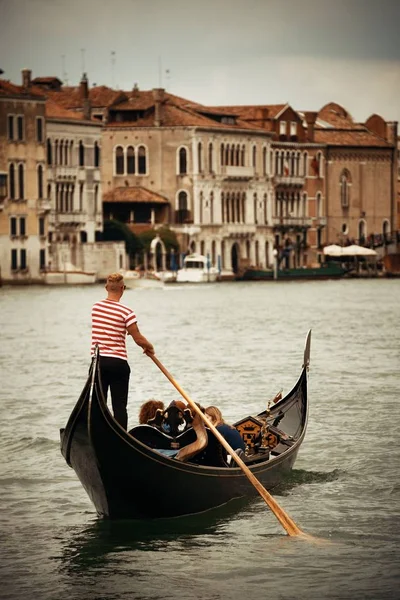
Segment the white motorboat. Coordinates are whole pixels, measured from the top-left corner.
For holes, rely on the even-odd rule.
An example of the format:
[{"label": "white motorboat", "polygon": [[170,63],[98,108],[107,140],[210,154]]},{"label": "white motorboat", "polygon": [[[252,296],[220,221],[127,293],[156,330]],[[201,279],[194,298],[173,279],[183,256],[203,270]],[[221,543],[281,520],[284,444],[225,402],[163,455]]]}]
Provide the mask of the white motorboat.
[{"label": "white motorboat", "polygon": [[59,270],[47,270],[44,276],[44,283],[48,285],[81,285],[94,284],[96,281],[96,272],[82,270],[71,263],[68,262],[64,264],[64,268]]},{"label": "white motorboat", "polygon": [[127,288],[131,289],[146,288],[162,288],[164,284],[161,278],[158,274],[153,271],[124,270],[123,270],[120,271],[124,278],[124,282]]},{"label": "white motorboat", "polygon": [[206,256],[196,253],[185,256],[184,261],[183,268],[178,270],[176,280],[177,283],[205,283],[218,281],[219,272],[216,267],[210,265],[209,260]]}]

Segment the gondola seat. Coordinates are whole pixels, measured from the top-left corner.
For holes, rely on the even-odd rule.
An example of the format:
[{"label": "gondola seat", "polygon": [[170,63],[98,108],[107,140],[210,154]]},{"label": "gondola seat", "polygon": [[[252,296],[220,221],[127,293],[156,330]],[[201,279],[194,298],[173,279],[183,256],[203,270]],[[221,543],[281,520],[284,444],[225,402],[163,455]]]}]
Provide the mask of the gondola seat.
[{"label": "gondola seat", "polygon": [[196,435],[192,427],[176,437],[171,436],[150,425],[143,424],[132,428],[129,432],[133,437],[147,446],[153,449],[163,449],[167,450],[171,449],[178,450],[183,447],[196,440]]}]

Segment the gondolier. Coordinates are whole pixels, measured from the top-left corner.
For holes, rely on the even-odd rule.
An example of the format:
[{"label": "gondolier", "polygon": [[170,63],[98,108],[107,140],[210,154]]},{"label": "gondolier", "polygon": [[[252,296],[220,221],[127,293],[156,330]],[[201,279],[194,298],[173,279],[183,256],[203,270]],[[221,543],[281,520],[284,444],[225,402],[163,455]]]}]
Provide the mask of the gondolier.
[{"label": "gondolier", "polygon": [[130,372],[130,368],[127,360],[126,335],[131,335],[136,344],[143,348],[144,352],[150,354],[154,353],[153,345],[140,333],[137,323],[137,317],[133,310],[120,302],[125,289],[123,277],[120,273],[115,273],[108,276],[106,284],[107,298],[94,304],[92,308],[92,357],[97,344],[99,349],[100,361],[101,382],[105,399],[110,387],[114,417],[123,428],[127,429],[127,406]]}]

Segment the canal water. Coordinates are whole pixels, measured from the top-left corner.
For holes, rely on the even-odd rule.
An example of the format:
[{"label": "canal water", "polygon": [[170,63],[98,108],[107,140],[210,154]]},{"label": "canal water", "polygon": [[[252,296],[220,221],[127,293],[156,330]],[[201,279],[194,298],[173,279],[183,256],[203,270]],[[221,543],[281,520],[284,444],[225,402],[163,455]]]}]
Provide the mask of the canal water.
[{"label": "canal water", "polygon": [[[245,282],[187,286],[170,285],[161,290],[126,290],[123,301],[136,310],[141,331],[154,343],[158,357],[192,399],[203,404],[218,404],[228,422],[261,411],[278,390],[289,391],[300,373],[306,334],[312,328],[311,361],[309,376],[310,416],[308,430],[291,478],[272,494],[302,530],[321,539],[319,544],[287,536],[262,499],[236,503],[199,516],[152,522],[112,522],[100,520],[73,471],[66,464],[59,451],[59,428],[64,426],[84,384],[89,364],[91,304],[105,296],[103,287],[52,288],[48,287],[0,287],[1,342],[0,349],[0,540],[0,595],[1,599],[74,600],[271,598],[289,600],[352,599],[395,599],[400,597],[400,330],[400,279],[308,282]],[[151,396],[169,402],[178,394],[150,359],[129,339],[129,358],[132,369],[129,408],[129,426],[136,424],[139,405]]]}]

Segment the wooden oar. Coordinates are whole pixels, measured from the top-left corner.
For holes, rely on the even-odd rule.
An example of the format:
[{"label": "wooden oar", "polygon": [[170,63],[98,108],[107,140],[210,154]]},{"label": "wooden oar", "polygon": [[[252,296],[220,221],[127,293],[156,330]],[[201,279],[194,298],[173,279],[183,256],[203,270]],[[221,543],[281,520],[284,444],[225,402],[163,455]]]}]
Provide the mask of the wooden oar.
[{"label": "wooden oar", "polygon": [[198,414],[235,461],[264,500],[286,531],[291,536],[302,536],[310,538],[313,537],[305,534],[285,512],[271,495],[262,485],[238,455],[232,448],[208,418],[199,408],[195,402],[188,396],[168,371],[156,357],[153,353],[148,355],[164,374],[188,403],[191,408]]}]

